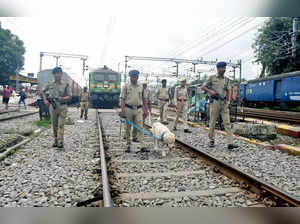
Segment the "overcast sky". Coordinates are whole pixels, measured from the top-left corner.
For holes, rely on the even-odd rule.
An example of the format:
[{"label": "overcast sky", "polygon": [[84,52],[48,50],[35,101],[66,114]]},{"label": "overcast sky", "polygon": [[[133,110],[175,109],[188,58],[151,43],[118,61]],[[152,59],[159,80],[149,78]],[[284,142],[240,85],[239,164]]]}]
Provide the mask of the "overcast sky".
[{"label": "overcast sky", "polygon": [[[143,3],[128,4],[127,1],[110,1],[96,4],[91,2],[84,5],[78,3],[70,4],[54,0],[43,5],[43,10],[30,11],[31,17],[1,17],[2,27],[10,29],[24,41],[26,49],[24,72],[32,72],[36,74],[39,70],[39,52],[44,51],[86,55],[89,57],[87,63],[90,67],[99,67],[105,65],[117,71],[120,62],[120,71],[124,70],[124,55],[163,57],[173,57],[189,59],[196,59],[201,57],[205,60],[231,60],[235,63],[237,59],[243,59],[242,74],[244,78],[249,79],[255,78],[259,72],[259,67],[251,63],[253,56],[251,45],[259,26],[267,19],[260,17],[215,17],[203,16],[200,12],[201,7],[197,5],[182,4],[171,4],[171,1],[162,1],[159,5],[155,4]],[[170,63],[135,61],[129,61],[129,65],[146,73],[168,73],[175,72],[174,64]],[[85,82],[82,76],[82,61],[77,59],[63,58],[58,63],[78,82],[83,86]],[[43,69],[55,67],[55,57],[43,57]],[[180,64],[180,74],[187,74],[187,70],[193,66],[186,64]],[[33,6],[37,9],[42,6],[39,0],[35,5],[30,5],[32,1],[28,0],[28,11]],[[213,66],[202,66],[198,65],[197,69],[207,71],[215,68]],[[76,9],[71,11],[58,9],[67,7]],[[206,6],[212,10],[213,6],[208,2]],[[233,74],[228,72],[229,76]]]}]

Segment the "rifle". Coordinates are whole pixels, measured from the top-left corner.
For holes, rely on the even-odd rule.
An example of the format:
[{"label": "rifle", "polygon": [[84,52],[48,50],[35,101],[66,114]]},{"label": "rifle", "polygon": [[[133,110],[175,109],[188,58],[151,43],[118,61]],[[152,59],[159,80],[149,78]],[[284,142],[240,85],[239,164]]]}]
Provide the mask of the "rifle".
[{"label": "rifle", "polygon": [[[211,96],[212,99],[217,100],[225,101],[225,98],[219,95],[221,94],[217,93],[216,94]],[[213,90],[213,89],[212,88],[212,90]],[[215,91],[215,90],[214,89],[214,91]]]},{"label": "rifle", "polygon": [[56,110],[57,106],[56,102],[58,99],[59,98],[47,97],[47,101],[51,104],[54,110]]},{"label": "rifle", "polygon": [[[218,94],[215,89],[214,89],[210,86],[205,86],[209,89],[212,90],[217,93],[214,95],[211,95],[211,97],[214,101],[215,100],[225,101],[226,97],[222,97],[219,93]],[[206,91],[205,92],[206,94]]]},{"label": "rifle", "polygon": [[[57,102],[62,103],[66,103],[66,102],[65,100],[61,100],[60,102],[59,98],[55,97],[49,97],[48,95],[47,99],[48,101],[52,106],[54,110],[57,108]],[[69,86],[69,84],[67,84],[64,90],[63,97],[66,96],[67,96],[67,89]]]}]

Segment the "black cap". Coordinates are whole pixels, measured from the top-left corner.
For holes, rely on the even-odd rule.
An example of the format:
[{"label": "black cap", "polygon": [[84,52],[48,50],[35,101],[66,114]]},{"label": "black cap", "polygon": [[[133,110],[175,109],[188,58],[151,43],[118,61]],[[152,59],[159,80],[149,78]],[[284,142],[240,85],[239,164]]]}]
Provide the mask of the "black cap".
[{"label": "black cap", "polygon": [[167,82],[167,80],[166,79],[162,79],[162,82]]},{"label": "black cap", "polygon": [[222,67],[226,67],[227,65],[227,63],[225,62],[218,62],[216,65],[217,68]]},{"label": "black cap", "polygon": [[137,70],[131,70],[129,73],[130,76],[138,76],[139,75],[139,71]]},{"label": "black cap", "polygon": [[56,67],[52,70],[52,74],[60,73],[61,72],[62,74],[62,70],[61,67]]}]

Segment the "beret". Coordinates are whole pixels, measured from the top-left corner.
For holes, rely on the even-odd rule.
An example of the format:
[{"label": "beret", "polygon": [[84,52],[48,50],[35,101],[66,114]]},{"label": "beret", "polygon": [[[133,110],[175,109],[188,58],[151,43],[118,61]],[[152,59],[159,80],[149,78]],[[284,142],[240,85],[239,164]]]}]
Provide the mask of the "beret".
[{"label": "beret", "polygon": [[62,71],[61,67],[56,67],[52,70],[52,74],[54,74],[62,72]]},{"label": "beret", "polygon": [[219,67],[226,67],[227,63],[225,62],[218,62],[216,65],[217,69]]},{"label": "beret", "polygon": [[139,75],[139,71],[137,70],[131,70],[129,73],[130,76],[138,76]]}]

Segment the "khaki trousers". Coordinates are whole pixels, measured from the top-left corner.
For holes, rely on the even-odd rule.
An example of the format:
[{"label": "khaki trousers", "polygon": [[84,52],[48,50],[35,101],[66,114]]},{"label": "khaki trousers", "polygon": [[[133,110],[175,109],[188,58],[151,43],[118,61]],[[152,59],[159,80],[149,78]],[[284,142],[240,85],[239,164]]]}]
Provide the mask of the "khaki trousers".
[{"label": "khaki trousers", "polygon": [[88,102],[80,102],[81,112],[81,118],[84,113],[85,118],[87,118],[88,112]]},{"label": "khaki trousers", "polygon": [[160,122],[164,122],[167,121],[167,116],[168,102],[160,100],[159,99],[160,118]]},{"label": "khaki trousers", "polygon": [[57,110],[54,110],[51,104],[50,106],[50,112],[51,120],[55,141],[62,143],[63,143],[64,139],[64,129],[65,119],[67,115],[67,107],[65,106],[61,106],[55,109]]},{"label": "khaki trousers", "polygon": [[215,127],[216,121],[219,115],[221,114],[223,121],[224,127],[227,134],[228,145],[229,144],[233,144],[233,134],[231,130],[230,119],[229,110],[230,109],[226,108],[226,104],[224,101],[220,101],[214,100],[210,105],[210,118],[209,133],[209,137],[210,141],[214,141],[215,137]]},{"label": "khaki trousers", "polygon": [[188,105],[188,101],[179,101],[181,102],[177,102],[176,111],[176,118],[174,123],[174,127],[177,127],[177,125],[179,118],[182,118],[184,125],[184,129],[188,129],[187,118]]},{"label": "khaki trousers", "polygon": [[[141,128],[143,128],[143,121],[142,108],[140,108],[136,110],[125,107],[125,111],[126,117],[130,121],[136,125]],[[131,128],[133,128],[133,134],[132,132],[133,137],[139,136],[138,137],[141,145],[141,147],[145,147],[144,142],[144,134],[136,129],[137,128],[132,127],[130,124],[126,123],[126,132],[127,146],[131,145]]]}]

